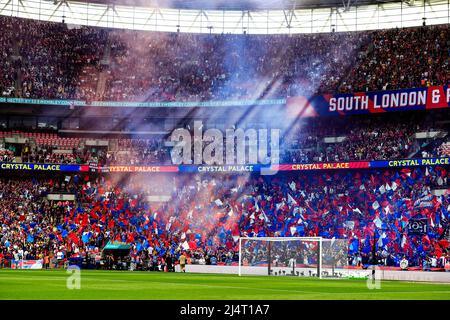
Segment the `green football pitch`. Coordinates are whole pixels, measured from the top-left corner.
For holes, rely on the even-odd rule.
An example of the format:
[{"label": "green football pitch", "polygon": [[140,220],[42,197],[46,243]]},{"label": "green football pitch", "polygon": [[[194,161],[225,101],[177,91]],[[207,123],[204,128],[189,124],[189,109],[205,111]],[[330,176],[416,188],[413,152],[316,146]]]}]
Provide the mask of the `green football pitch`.
[{"label": "green football pitch", "polygon": [[450,284],[422,283],[391,281],[382,281],[380,289],[369,290],[365,280],[303,278],[291,277],[271,277],[255,276],[239,277],[235,275],[141,272],[82,270],[80,274],[80,289],[67,289],[67,280],[70,275],[64,270],[17,270],[1,269],[0,274],[0,299],[62,299],[66,300],[77,299],[161,299],[169,300],[174,299],[192,300],[213,299],[231,299],[235,300],[256,299],[389,299],[450,299]]}]

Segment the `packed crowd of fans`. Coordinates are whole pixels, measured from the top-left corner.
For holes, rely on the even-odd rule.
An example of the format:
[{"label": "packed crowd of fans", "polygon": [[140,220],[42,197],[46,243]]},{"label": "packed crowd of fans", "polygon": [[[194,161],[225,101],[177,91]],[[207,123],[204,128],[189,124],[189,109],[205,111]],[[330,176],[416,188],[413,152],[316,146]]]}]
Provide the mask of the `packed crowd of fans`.
[{"label": "packed crowd of fans", "polygon": [[59,153],[57,147],[50,145],[40,145],[32,147],[28,144],[26,144],[23,149],[21,154],[21,158],[22,162],[31,163],[46,163],[69,164],[79,164],[88,163],[89,155],[83,153],[76,149],[68,150],[68,152],[63,153]]},{"label": "packed crowd of fans", "polygon": [[[330,118],[298,119],[293,125],[280,132],[280,163],[304,163],[383,160],[392,159],[446,157],[450,150],[447,138],[449,133],[445,120],[448,115],[445,111],[441,113],[404,113],[400,119],[395,113],[394,115],[336,118],[330,123]],[[52,141],[68,141],[75,138],[64,138],[54,133],[54,140],[40,140],[31,136],[39,133],[18,132],[15,135],[26,139],[26,144],[18,145],[4,142],[7,146],[1,155],[4,162],[16,161],[42,163],[81,164],[91,164],[99,166],[122,165],[169,165],[178,164],[173,160],[177,153],[170,145],[170,136],[135,136],[128,138],[77,138],[77,145],[58,144]],[[109,143],[101,147],[85,145],[86,141],[100,139]],[[226,160],[227,145],[225,137],[223,145],[224,161]],[[210,143],[204,142],[203,147]],[[196,151],[191,146],[191,152]],[[260,158],[257,162],[264,162]],[[250,161],[247,156],[246,163]],[[8,132],[0,132],[9,135]],[[420,134],[422,138],[416,136]]]},{"label": "packed crowd of fans", "polygon": [[[105,43],[106,31],[101,29],[94,30],[87,28],[81,28],[69,29],[63,24],[36,21],[2,16],[0,20],[0,27],[2,31],[0,38],[1,49],[0,64],[3,70],[9,70],[0,75],[0,93],[9,96],[18,96],[26,98],[53,99],[61,99],[82,98],[87,100],[95,94],[96,88],[84,86],[79,76],[87,66],[97,66]],[[11,92],[10,87],[14,90],[20,86],[21,92]],[[16,81],[20,82],[18,87]]]},{"label": "packed crowd of fans", "polygon": [[[99,253],[108,241],[119,241],[131,244],[131,260],[139,264],[157,262],[162,264],[167,254],[176,259],[184,251],[192,263],[236,264],[239,236],[319,236],[330,238],[347,239],[349,247],[348,257],[351,265],[355,260],[367,264],[373,263],[373,247],[377,262],[387,266],[398,266],[401,259],[406,258],[411,266],[422,266],[425,260],[449,258],[450,173],[447,166],[391,170],[331,171],[290,175],[286,174],[271,177],[238,175],[232,176],[186,175],[146,177],[136,175],[119,177],[77,175],[54,178],[4,177],[0,183],[0,255],[10,260],[20,256],[26,259],[60,257],[58,261]],[[45,196],[54,192],[75,194],[75,201],[48,201]],[[415,234],[408,228],[409,222],[424,218],[427,229]],[[147,195],[166,194],[170,198],[163,202],[148,202]],[[445,191],[442,195],[433,193],[434,188]]]},{"label": "packed crowd of fans", "polygon": [[440,156],[450,156],[450,142],[444,142],[438,147],[437,151],[437,155]]},{"label": "packed crowd of fans", "polygon": [[[328,119],[316,120],[306,123],[298,121],[283,140],[283,162],[295,163],[331,162],[346,161],[369,161],[385,159],[396,159],[414,157],[421,158],[444,156],[438,147],[428,146],[431,152],[425,153],[419,152],[424,146],[424,139],[415,139],[415,133],[434,131],[448,132],[446,124],[436,122],[437,117],[426,118],[420,114],[402,115],[401,120],[397,117],[385,118],[366,117],[357,119],[348,117],[344,119],[334,119],[332,124]],[[327,142],[323,141],[325,137],[342,138],[342,140]]]},{"label": "packed crowd of fans", "polygon": [[164,140],[161,138],[149,138],[145,139],[117,139],[117,150],[109,152],[108,151],[106,163],[108,165],[121,165],[125,164],[134,165],[170,164],[170,153],[168,148],[164,146]]},{"label": "packed crowd of fans", "polygon": [[15,162],[15,158],[14,153],[13,151],[7,149],[1,148],[0,151],[0,158],[2,162]]},{"label": "packed crowd of fans", "polygon": [[449,63],[449,25],[361,32],[291,35],[206,35],[118,30],[85,27],[69,28],[64,24],[44,22],[1,16],[0,21],[0,69],[9,71],[0,74],[0,94],[4,96],[16,96],[30,98],[69,99],[119,101],[194,101],[232,99],[248,99],[329,93],[404,88],[447,84],[450,78]]},{"label": "packed crowd of fans", "polygon": [[[132,245],[131,260],[139,264],[160,265],[170,256],[175,260],[183,251],[192,263],[223,264],[237,263],[238,236],[317,236],[346,239],[349,247],[348,258],[350,264],[374,262],[373,247],[376,262],[389,266],[398,266],[401,259],[406,258],[411,266],[423,266],[424,262],[449,259],[450,174],[447,167],[433,167],[379,171],[367,170],[363,171],[280,174],[275,177],[187,175],[170,176],[163,182],[153,177],[125,176],[117,180],[110,176],[69,175],[60,177],[20,177],[4,176],[0,181],[0,267],[7,261],[23,259],[43,259],[46,266],[53,257],[58,261],[94,255],[98,256],[108,241],[122,241]],[[83,27],[69,28],[65,25],[0,16],[0,71],[0,95],[10,97],[120,101],[187,101],[266,98],[327,93],[380,90],[449,84],[450,25],[360,32],[286,36],[208,35],[156,33]],[[448,156],[450,149],[444,138],[423,142],[413,137],[418,131],[448,130],[444,124],[422,122],[405,116],[401,119],[374,118],[335,120],[298,121],[282,138],[281,162],[300,163],[393,159],[413,157]],[[91,147],[81,144],[71,148],[31,139],[17,149],[11,141],[6,149],[2,141],[0,156],[2,162],[15,162],[17,156],[23,162],[104,165],[137,165],[170,164],[170,150],[161,138],[118,139],[108,147]],[[411,234],[407,225],[417,219],[426,219],[427,231]],[[45,196],[50,193],[75,194],[75,201],[49,201]],[[161,203],[148,202],[148,195],[169,197]],[[447,189],[442,195],[433,193],[431,189]],[[326,142],[327,136],[340,141]]]}]

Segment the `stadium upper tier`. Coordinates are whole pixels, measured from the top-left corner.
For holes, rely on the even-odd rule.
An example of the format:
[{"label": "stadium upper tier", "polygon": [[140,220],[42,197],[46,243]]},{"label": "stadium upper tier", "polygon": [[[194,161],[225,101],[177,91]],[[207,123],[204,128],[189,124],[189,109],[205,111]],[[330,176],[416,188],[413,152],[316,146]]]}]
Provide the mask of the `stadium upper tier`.
[{"label": "stadium upper tier", "polygon": [[272,98],[322,93],[353,92],[416,87],[447,84],[450,79],[449,53],[450,49],[450,25],[344,33],[251,36],[247,35],[201,35],[106,29],[89,27],[69,28],[64,24],[5,17],[0,17],[0,69],[8,71],[0,73],[0,94],[4,96],[43,99],[72,99],[88,101],[195,101]]}]

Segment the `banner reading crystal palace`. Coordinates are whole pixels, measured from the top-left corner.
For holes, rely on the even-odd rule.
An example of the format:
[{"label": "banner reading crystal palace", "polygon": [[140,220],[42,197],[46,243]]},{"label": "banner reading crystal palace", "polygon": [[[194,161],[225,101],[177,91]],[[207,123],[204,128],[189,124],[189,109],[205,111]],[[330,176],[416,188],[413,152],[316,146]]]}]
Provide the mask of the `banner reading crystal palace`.
[{"label": "banner reading crystal palace", "polygon": [[287,108],[291,108],[301,117],[330,116],[337,116],[355,114],[361,114],[378,113],[399,111],[422,110],[442,108],[450,108],[450,88],[447,84],[446,86],[436,86],[424,88],[416,88],[387,91],[365,92],[347,94],[327,95],[314,96],[310,98],[302,97],[291,97],[287,99],[286,104]]},{"label": "banner reading crystal palace", "polygon": [[83,165],[49,164],[21,163],[14,163],[0,162],[0,171],[44,171],[67,172],[79,172],[118,173],[188,173],[240,173],[261,172],[263,168],[279,171],[305,171],[328,170],[364,169],[377,168],[400,168],[430,166],[446,166],[450,165],[450,157],[441,157],[439,158],[378,160],[372,161],[347,161],[343,162],[294,164],[270,164],[266,165],[256,164],[234,165],[164,165],[146,166],[124,165],[120,166],[116,165],[99,167],[95,166]]}]

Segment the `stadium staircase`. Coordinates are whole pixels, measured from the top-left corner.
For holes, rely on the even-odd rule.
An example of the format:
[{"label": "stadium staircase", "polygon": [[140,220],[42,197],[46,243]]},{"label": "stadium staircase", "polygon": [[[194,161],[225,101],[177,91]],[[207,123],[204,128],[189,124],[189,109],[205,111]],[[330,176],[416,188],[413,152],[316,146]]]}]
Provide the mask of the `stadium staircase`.
[{"label": "stadium staircase", "polygon": [[108,38],[107,43],[105,49],[102,60],[100,62],[101,66],[101,70],[100,72],[96,90],[96,96],[99,97],[103,97],[106,87],[106,83],[108,75],[107,70],[110,63],[111,49],[111,41],[108,36]]},{"label": "stadium staircase", "polygon": [[80,91],[85,92],[91,92],[91,94],[92,94],[91,99],[95,93],[90,91],[93,90],[90,88],[96,88],[98,83],[99,77],[98,71],[97,71],[95,66],[89,65],[85,65],[81,71],[79,77],[79,85]]},{"label": "stadium staircase", "polygon": [[[100,61],[100,67],[93,65],[88,65],[90,64],[84,66],[79,77],[79,82],[82,92],[90,92],[90,99],[93,100],[101,98],[105,90],[106,77],[105,66],[109,66],[110,56],[110,43],[108,39],[102,58]],[[92,89],[95,88],[95,91]]]},{"label": "stadium staircase", "polygon": [[[12,75],[14,79],[14,84],[15,96],[18,97],[22,95],[22,69],[20,66],[19,68],[15,68],[16,70],[16,74]],[[17,61],[21,66],[22,62],[22,58],[20,54],[19,45],[19,40],[17,37],[15,40],[14,38],[13,49],[13,53],[10,57],[10,61],[12,65],[17,65]]]}]

